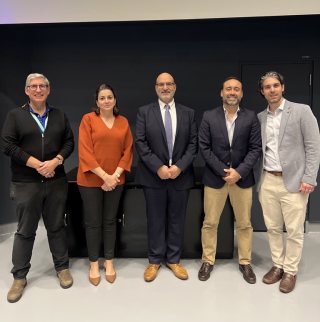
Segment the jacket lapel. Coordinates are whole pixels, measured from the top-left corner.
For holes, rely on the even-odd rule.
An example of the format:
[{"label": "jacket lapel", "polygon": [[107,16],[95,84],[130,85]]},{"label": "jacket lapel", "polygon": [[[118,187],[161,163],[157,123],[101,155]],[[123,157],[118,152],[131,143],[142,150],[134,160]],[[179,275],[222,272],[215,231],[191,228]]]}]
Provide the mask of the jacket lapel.
[{"label": "jacket lapel", "polygon": [[167,145],[166,133],[165,135],[165,130],[161,113],[159,103],[157,102],[156,101],[153,105],[153,111],[154,113],[160,129],[164,140]]},{"label": "jacket lapel", "polygon": [[232,142],[232,146],[234,146],[235,143],[239,133],[240,133],[244,119],[244,117],[245,117],[243,108],[240,108],[238,113],[237,118],[235,121],[235,126],[233,136]]},{"label": "jacket lapel", "polygon": [[263,156],[265,151],[266,145],[266,131],[267,119],[267,115],[268,113],[266,108],[262,113],[260,117],[261,134],[262,142],[262,146]]},{"label": "jacket lapel", "polygon": [[218,110],[217,116],[218,122],[219,124],[224,137],[229,147],[230,147],[229,139],[227,130],[226,123],[225,115],[222,105]]},{"label": "jacket lapel", "polygon": [[289,101],[286,100],[284,106],[282,114],[280,127],[279,132],[279,136],[278,143],[280,147],[282,141],[286,126],[291,113],[291,109]]}]

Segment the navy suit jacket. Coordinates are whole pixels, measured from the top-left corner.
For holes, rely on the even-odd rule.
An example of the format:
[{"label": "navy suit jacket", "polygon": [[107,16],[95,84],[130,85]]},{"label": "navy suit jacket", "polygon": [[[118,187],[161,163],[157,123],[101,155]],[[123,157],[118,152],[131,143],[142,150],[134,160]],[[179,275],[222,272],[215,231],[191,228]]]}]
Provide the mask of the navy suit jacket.
[{"label": "navy suit jacket", "polygon": [[[159,103],[156,102],[145,106],[140,107],[137,115],[135,144],[139,157],[135,178],[135,182],[144,186],[155,188],[160,188],[165,186],[167,180],[161,180],[156,171],[163,165],[169,165],[169,155],[168,148],[163,120],[161,114]],[[172,158],[172,165],[179,167],[182,171],[176,179],[172,180],[174,187],[178,190],[189,189],[194,186],[195,182],[194,172],[192,164],[197,155],[198,147],[198,134],[197,125],[195,119],[194,110],[179,104],[175,103],[177,118],[177,123],[176,134]]]},{"label": "navy suit jacket", "polygon": [[242,188],[247,188],[252,187],[255,183],[253,171],[253,167],[259,158],[261,150],[261,135],[260,124],[255,112],[240,107],[237,118],[235,122],[235,126],[232,145],[230,146],[226,124],[224,109],[221,105],[220,107],[204,112],[202,121],[199,130],[199,142],[200,152],[206,163],[203,179],[203,184],[212,188],[219,189],[226,183],[222,177],[225,177],[224,169],[233,168],[240,174],[241,178],[236,184]]}]

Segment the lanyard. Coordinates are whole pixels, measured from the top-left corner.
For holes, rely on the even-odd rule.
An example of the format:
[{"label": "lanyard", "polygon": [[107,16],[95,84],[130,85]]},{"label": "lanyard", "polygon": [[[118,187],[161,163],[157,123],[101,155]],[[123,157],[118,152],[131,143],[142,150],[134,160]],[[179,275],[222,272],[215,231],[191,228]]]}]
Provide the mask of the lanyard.
[{"label": "lanyard", "polygon": [[37,123],[40,128],[40,129],[43,134],[47,125],[49,115],[48,113],[45,121],[45,126],[43,127],[42,125],[36,116],[36,115],[31,112],[30,113]]}]

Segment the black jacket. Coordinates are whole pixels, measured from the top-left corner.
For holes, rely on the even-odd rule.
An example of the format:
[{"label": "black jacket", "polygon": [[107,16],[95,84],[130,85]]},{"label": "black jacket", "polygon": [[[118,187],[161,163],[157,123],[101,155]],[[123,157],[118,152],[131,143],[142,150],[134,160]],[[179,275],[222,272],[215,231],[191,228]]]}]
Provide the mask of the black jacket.
[{"label": "black jacket", "polygon": [[254,111],[251,111],[241,107],[235,122],[235,127],[233,135],[232,145],[230,146],[224,111],[222,105],[220,107],[204,112],[202,121],[199,130],[199,142],[200,152],[206,163],[203,179],[203,184],[212,188],[217,189],[222,188],[225,183],[222,177],[225,177],[224,169],[233,168],[240,174],[241,178],[236,184],[241,188],[247,188],[252,187],[255,183],[253,171],[253,167],[259,158],[261,151],[261,133],[259,121]]},{"label": "black jacket", "polygon": [[30,114],[28,103],[23,106],[12,110],[8,114],[3,127],[2,134],[2,143],[3,151],[7,156],[11,157],[12,182],[34,182],[59,178],[65,176],[64,165],[56,166],[55,173],[55,177],[47,179],[43,177],[33,168],[26,166],[27,161],[31,156],[41,161],[51,160],[59,154],[65,159],[70,156],[74,149],[74,137],[68,119],[64,113],[57,109],[50,107],[48,122],[44,133],[42,134],[38,125]]}]

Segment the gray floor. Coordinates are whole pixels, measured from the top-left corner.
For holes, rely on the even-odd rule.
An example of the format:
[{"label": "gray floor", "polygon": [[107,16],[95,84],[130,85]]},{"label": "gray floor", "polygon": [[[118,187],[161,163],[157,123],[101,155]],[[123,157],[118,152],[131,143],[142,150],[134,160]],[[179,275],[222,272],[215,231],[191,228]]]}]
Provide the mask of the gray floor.
[{"label": "gray floor", "polygon": [[72,288],[65,290],[60,287],[52,265],[51,256],[47,244],[45,230],[41,225],[38,230],[32,261],[32,267],[28,277],[28,285],[21,300],[17,303],[11,304],[6,301],[6,294],[12,283],[11,268],[11,255],[13,234],[0,235],[0,252],[1,256],[0,275],[0,313],[1,321],[47,321],[123,321],[138,322],[177,321],[262,321],[300,321],[320,321],[320,233],[310,233],[305,235],[305,245],[302,259],[300,264],[296,288],[291,294],[282,294],[278,289],[279,284],[265,285],[261,280],[264,274],[270,267],[269,251],[266,233],[254,233],[253,244],[253,266],[258,280],[255,285],[249,285],[243,280],[239,271],[236,257],[232,260],[217,260],[212,276],[207,282],[200,282],[196,277],[201,264],[199,260],[181,260],[189,274],[189,279],[185,281],[178,280],[169,269],[163,267],[159,270],[158,277],[151,283],[144,282],[143,275],[148,259],[115,259],[117,278],[113,286],[103,279],[97,288],[88,282],[88,259],[71,259],[71,268],[75,283]]}]

